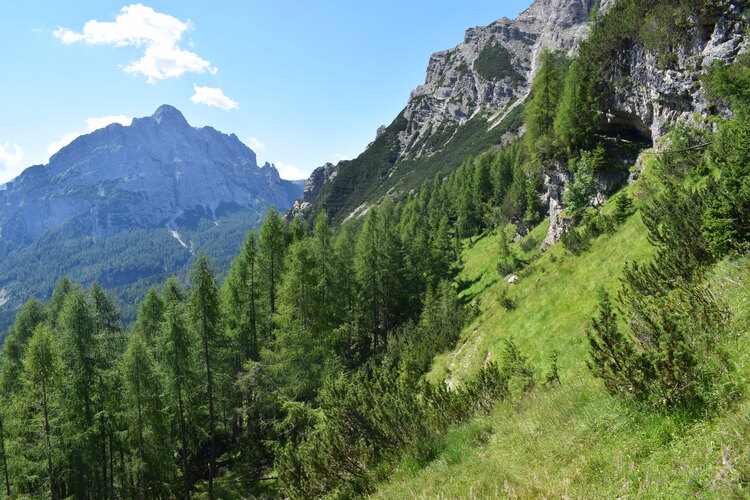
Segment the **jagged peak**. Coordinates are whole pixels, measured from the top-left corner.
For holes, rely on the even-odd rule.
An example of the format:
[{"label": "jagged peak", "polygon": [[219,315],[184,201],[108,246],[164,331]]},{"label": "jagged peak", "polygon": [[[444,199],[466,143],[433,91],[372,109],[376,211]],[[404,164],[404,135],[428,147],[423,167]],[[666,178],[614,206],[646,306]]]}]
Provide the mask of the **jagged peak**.
[{"label": "jagged peak", "polygon": [[183,126],[189,126],[189,125],[183,114],[176,108],[167,104],[163,104],[158,108],[151,117],[153,119],[160,124],[173,124]]}]

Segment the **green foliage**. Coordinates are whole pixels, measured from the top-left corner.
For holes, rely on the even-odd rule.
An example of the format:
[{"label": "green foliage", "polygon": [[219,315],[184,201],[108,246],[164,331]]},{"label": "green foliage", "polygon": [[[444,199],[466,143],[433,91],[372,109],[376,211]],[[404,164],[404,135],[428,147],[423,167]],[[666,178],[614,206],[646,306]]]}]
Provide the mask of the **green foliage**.
[{"label": "green foliage", "polygon": [[723,350],[727,340],[727,314],[700,285],[689,285],[680,281],[662,295],[641,297],[638,301],[625,300],[622,307],[630,316],[630,332],[622,333],[608,296],[602,298],[599,314],[588,333],[592,359],[590,366],[595,376],[601,378],[611,393],[659,409],[681,408],[700,414],[725,402],[732,386],[729,382],[731,369]]},{"label": "green foliage", "polygon": [[571,64],[565,77],[564,85],[554,117],[554,134],[557,147],[571,156],[579,149],[591,147],[598,121],[597,112],[601,108],[599,92],[597,86],[597,78],[592,67],[584,64],[576,58]]},{"label": "green foliage", "polygon": [[602,144],[592,151],[582,151],[578,160],[570,160],[568,168],[573,174],[574,178],[572,182],[566,183],[566,189],[564,195],[564,200],[567,205],[569,210],[573,215],[580,216],[590,204],[593,197],[596,193],[598,186],[597,182],[594,176],[595,172],[600,171],[606,164],[604,158],[604,150]]},{"label": "green foliage", "polygon": [[162,390],[155,364],[145,340],[139,332],[130,337],[127,347],[122,359],[123,391],[126,412],[125,416],[128,423],[125,441],[136,451],[129,465],[131,472],[135,478],[135,490],[131,495],[141,498],[166,495],[169,491],[169,484],[164,480],[172,475],[171,446],[162,398]]},{"label": "green foliage", "polygon": [[490,81],[498,81],[506,78],[510,78],[514,84],[523,79],[522,75],[515,69],[512,63],[512,56],[508,50],[500,44],[496,42],[493,37],[484,47],[478,56],[474,63],[474,70],[484,79]]},{"label": "green foliage", "polygon": [[526,106],[524,121],[526,128],[525,139],[530,149],[544,158],[553,153],[554,131],[554,122],[563,87],[563,81],[568,62],[567,58],[562,53],[554,53],[544,49],[540,54],[537,61],[537,71],[531,87],[531,97]]},{"label": "green foliage", "polygon": [[615,197],[615,209],[612,215],[613,219],[616,224],[622,224],[633,212],[633,201],[627,193],[623,191]]},{"label": "green foliage", "polygon": [[703,234],[715,256],[722,256],[734,250],[746,248],[750,242],[750,100],[750,79],[746,65],[748,57],[744,56],[730,66],[716,65],[711,68],[709,89],[712,95],[730,100],[735,114],[735,119],[722,124],[710,151],[710,163],[719,175],[718,183],[714,188],[717,197],[707,208],[703,218]]},{"label": "green foliage", "polygon": [[424,384],[409,388],[387,373],[371,378],[359,373],[353,378],[337,378],[325,386],[324,410],[326,417],[306,438],[298,447],[286,447],[276,461],[285,494],[293,498],[319,497],[331,492],[347,497],[372,493],[377,478],[376,467],[404,455],[409,455],[422,462],[434,459],[434,441],[445,433],[451,423],[463,420],[472,413],[485,412],[508,394],[507,380],[494,363],[488,363],[462,388],[452,391]]}]

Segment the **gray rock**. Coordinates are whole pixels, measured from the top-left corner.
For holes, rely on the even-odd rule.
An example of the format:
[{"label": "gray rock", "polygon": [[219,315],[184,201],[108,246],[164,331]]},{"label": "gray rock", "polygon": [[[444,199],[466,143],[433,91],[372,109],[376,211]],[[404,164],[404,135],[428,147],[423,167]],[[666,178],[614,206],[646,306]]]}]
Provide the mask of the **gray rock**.
[{"label": "gray rock", "polygon": [[169,225],[180,217],[200,216],[214,219],[236,208],[263,209],[272,203],[285,210],[301,192],[301,184],[281,179],[276,168],[268,164],[258,168],[255,153],[233,134],[226,135],[210,127],[192,128],[177,109],[164,104],[150,117],[135,119],[129,127],[115,124],[80,137],[51,157],[48,165],[36,165],[27,169],[0,193],[0,238],[14,242],[30,242],[48,229],[74,222],[81,235],[105,236],[139,227],[145,228]]},{"label": "gray rock", "polygon": [[306,217],[308,211],[316,199],[322,187],[335,178],[338,172],[338,164],[326,163],[313,171],[304,186],[302,198],[295,200],[291,208],[286,215],[287,220],[291,220],[297,216]]},{"label": "gray rock", "polygon": [[[407,155],[416,147],[416,156],[432,152],[424,148],[424,139],[449,123],[461,125],[480,113],[487,118],[490,126],[496,125],[512,107],[526,99],[534,75],[537,56],[545,48],[573,53],[578,43],[587,33],[589,16],[596,0],[538,0],[514,20],[503,18],[487,26],[467,29],[464,42],[453,49],[433,54],[430,59],[424,84],[412,92],[404,114],[409,124],[399,138],[402,146],[401,156]],[[473,67],[484,48],[491,44],[498,44],[507,50],[512,58],[512,66],[522,77],[517,81],[508,76],[498,81],[487,81]]]}]

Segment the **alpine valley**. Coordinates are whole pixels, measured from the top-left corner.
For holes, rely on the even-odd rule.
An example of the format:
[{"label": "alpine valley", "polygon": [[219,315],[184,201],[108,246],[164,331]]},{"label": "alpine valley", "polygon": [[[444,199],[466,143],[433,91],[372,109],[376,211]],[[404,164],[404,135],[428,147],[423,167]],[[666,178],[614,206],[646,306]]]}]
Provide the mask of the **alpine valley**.
[{"label": "alpine valley", "polygon": [[462,44],[430,56],[425,81],[410,94],[403,109],[356,158],[318,167],[304,184],[285,181],[234,136],[190,127],[177,109],[166,106],[126,127],[113,125],[77,139],[43,166],[31,167],[0,191],[0,306],[10,327],[0,364],[0,495],[22,498],[747,498],[750,488],[750,13],[747,0],[537,0],[521,15],[467,30]]},{"label": "alpine valley", "polygon": [[233,135],[226,135],[210,127],[192,128],[176,108],[163,104],[152,116],[135,119],[130,126],[114,124],[80,137],[51,157],[49,164],[32,166],[0,190],[0,310],[0,326],[5,333],[17,307],[31,296],[46,300],[62,275],[83,283],[97,282],[117,295],[127,318],[133,319],[136,305],[150,285],[164,281],[169,275],[183,275],[201,249],[215,261],[217,268],[225,272],[231,257],[237,252],[247,231],[256,228],[271,205],[284,212],[302,192],[302,182],[282,180],[273,165],[257,166],[255,153]]}]

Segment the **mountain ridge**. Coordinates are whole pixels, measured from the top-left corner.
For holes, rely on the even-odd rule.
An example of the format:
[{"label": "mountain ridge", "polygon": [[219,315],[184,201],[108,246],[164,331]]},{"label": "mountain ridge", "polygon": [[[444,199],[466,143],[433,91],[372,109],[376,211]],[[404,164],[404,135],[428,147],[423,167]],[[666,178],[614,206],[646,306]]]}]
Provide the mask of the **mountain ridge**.
[{"label": "mountain ridge", "polygon": [[49,164],[31,166],[9,184],[0,196],[0,237],[11,242],[30,242],[48,230],[75,219],[85,228],[81,235],[112,235],[135,227],[146,228],[168,226],[181,216],[197,211],[216,217],[237,208],[253,209],[266,205],[289,206],[301,192],[301,183],[282,180],[273,165],[258,166],[255,153],[234,135],[224,134],[211,127],[192,128],[178,109],[164,104],[150,117],[136,118],[130,126],[114,124],[79,137],[50,158]]}]

